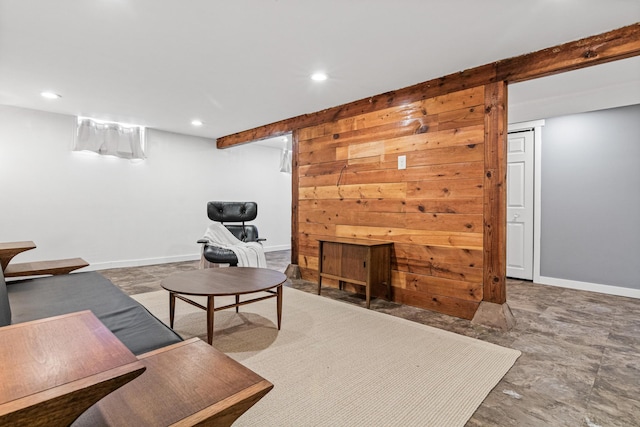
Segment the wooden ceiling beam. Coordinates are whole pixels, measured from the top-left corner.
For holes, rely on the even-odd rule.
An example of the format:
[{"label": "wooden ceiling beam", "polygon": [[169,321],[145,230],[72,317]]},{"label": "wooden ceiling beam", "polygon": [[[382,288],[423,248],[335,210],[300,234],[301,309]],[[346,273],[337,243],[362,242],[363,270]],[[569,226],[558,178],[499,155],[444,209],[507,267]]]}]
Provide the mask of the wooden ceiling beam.
[{"label": "wooden ceiling beam", "polygon": [[282,135],[294,130],[333,121],[408,103],[484,84],[489,81],[493,81],[496,75],[495,64],[489,64],[484,66],[478,67],[407,87],[316,112],[303,115],[222,137],[217,139],[217,148],[224,148],[245,143]]},{"label": "wooden ceiling beam", "polygon": [[632,25],[598,35],[581,39],[546,49],[500,61],[496,64],[498,80],[510,83],[515,83],[578,69],[640,55],[640,22]]},{"label": "wooden ceiling beam", "polygon": [[503,81],[510,83],[519,82],[640,55],[640,22],[625,27],[542,50],[488,64],[407,87],[316,112],[302,115],[218,138],[216,143],[218,148],[225,148],[267,138],[283,135],[298,129],[420,100],[480,85]]}]

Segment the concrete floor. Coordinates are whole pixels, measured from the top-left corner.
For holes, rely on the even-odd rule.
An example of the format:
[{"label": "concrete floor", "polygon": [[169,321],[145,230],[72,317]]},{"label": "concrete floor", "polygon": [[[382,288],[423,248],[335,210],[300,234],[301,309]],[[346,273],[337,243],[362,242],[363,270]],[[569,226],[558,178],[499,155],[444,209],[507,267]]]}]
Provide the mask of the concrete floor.
[{"label": "concrete floor", "polygon": [[[434,312],[378,299],[372,300],[370,309],[522,351],[521,357],[485,400],[468,422],[466,426],[585,426],[592,427],[625,426],[640,426],[640,300],[535,284],[530,282],[507,280],[508,303],[518,323],[511,331],[505,332],[475,325],[469,321]],[[130,294],[160,290],[160,280],[170,274],[199,267],[197,261],[140,267],[105,270],[100,272]],[[322,296],[364,307],[364,297],[324,286]],[[289,251],[267,252],[267,261],[270,268],[283,272],[291,260]],[[317,292],[317,284],[300,280],[289,280],[287,284],[294,288],[313,293]]]}]

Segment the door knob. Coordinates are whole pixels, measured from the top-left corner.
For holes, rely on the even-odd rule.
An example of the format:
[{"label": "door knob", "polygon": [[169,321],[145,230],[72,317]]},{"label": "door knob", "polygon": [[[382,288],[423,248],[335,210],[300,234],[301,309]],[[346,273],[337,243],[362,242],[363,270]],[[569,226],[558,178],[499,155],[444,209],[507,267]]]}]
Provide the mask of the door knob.
[{"label": "door knob", "polygon": [[519,214],[514,214],[514,219],[515,219],[519,218]]}]

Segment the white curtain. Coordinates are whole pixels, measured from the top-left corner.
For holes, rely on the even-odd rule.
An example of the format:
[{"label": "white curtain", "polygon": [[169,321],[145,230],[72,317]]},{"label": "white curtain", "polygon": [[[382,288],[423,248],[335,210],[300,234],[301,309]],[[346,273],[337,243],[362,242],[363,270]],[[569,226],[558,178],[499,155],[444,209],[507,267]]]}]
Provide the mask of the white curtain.
[{"label": "white curtain", "polygon": [[281,153],[280,172],[288,173],[291,174],[292,172],[292,151],[286,148],[283,148]]},{"label": "white curtain", "polygon": [[144,159],[143,145],[144,129],[137,126],[127,126],[116,123],[105,123],[83,118],[78,120],[75,150],[80,151],[86,150],[105,155],[111,155],[128,159]]}]

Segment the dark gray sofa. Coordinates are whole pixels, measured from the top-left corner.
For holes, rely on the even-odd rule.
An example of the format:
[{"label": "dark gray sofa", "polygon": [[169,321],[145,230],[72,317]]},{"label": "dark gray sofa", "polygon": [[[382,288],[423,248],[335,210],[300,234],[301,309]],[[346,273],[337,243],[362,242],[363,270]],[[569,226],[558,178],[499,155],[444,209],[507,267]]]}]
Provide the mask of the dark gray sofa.
[{"label": "dark gray sofa", "polygon": [[84,310],[91,310],[98,319],[125,345],[136,355],[182,341],[179,336],[109,280],[96,272],[85,272],[11,281],[7,284],[0,268],[0,327],[13,323],[19,323]]}]

